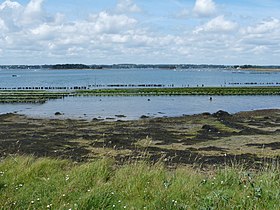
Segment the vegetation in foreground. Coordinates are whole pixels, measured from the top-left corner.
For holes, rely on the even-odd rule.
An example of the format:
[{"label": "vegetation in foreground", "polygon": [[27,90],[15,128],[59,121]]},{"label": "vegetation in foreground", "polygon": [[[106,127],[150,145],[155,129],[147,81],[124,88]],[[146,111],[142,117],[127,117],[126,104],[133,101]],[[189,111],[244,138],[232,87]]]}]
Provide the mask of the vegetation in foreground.
[{"label": "vegetation in foreground", "polygon": [[23,156],[11,156],[0,162],[0,203],[1,209],[271,209],[279,209],[280,203],[280,175],[279,167],[273,166],[257,171],[247,171],[239,167],[229,167],[221,169],[216,169],[206,173],[189,167],[183,167],[172,170],[168,170],[161,164],[150,165],[144,162],[131,163],[118,167],[109,159],[96,160],[90,163],[77,164],[66,160],[59,160],[44,158],[39,159]]},{"label": "vegetation in foreground", "polygon": [[[280,203],[280,173],[279,162],[280,110],[260,110],[258,111],[237,113],[233,115],[222,111],[213,114],[205,113],[197,115],[168,118],[142,119],[135,121],[125,121],[109,122],[95,119],[91,121],[77,120],[70,120],[34,119],[19,115],[13,114],[0,115],[0,209],[206,209],[279,209]],[[244,163],[237,166],[229,167],[223,165],[235,161]],[[52,158],[34,158],[31,154],[40,157],[52,157]],[[69,160],[58,160],[53,157],[60,157]],[[30,156],[17,156],[20,154],[27,154]],[[203,169],[196,169],[192,166],[198,166]],[[218,164],[218,169],[213,166]]]}]

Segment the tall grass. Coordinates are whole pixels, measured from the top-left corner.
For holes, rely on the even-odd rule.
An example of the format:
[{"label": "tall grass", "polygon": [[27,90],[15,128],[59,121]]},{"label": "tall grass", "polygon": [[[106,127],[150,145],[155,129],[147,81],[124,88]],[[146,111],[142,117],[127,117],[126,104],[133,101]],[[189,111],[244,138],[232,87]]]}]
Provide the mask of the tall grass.
[{"label": "tall grass", "polygon": [[189,167],[182,167],[172,170],[168,170],[162,164],[151,165],[145,162],[131,163],[121,166],[116,166],[113,161],[107,159],[97,160],[90,163],[78,164],[65,160],[57,160],[45,158],[21,157],[8,157],[0,162],[0,209],[206,209],[279,209],[280,203],[280,169],[269,167],[260,171],[250,172],[238,167],[229,167],[221,169],[212,170],[206,173]]}]

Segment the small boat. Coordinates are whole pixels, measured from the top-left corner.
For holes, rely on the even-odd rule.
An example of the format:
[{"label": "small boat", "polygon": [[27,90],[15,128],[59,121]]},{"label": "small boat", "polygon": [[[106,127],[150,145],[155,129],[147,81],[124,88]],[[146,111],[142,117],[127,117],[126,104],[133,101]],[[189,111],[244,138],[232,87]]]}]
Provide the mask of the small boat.
[{"label": "small boat", "polygon": [[17,77],[17,75],[12,75],[12,77]]}]

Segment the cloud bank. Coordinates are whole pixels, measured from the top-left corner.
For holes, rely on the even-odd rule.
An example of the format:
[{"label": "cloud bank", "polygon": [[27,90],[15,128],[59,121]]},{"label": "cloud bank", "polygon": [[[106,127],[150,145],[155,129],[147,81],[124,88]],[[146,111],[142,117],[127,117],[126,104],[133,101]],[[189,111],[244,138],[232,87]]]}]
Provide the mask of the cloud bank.
[{"label": "cloud bank", "polygon": [[280,17],[269,17],[251,22],[243,22],[239,20],[239,16],[230,15],[225,11],[218,11],[218,5],[212,0],[197,0],[188,11],[193,12],[195,16],[187,16],[178,20],[174,17],[166,16],[161,17],[143,12],[148,8],[142,8],[135,2],[131,0],[119,0],[114,8],[102,9],[100,11],[87,14],[85,18],[71,18],[59,11],[49,11],[44,7],[48,0],[31,0],[25,6],[16,1],[6,0],[0,4],[0,64],[33,64],[56,63],[137,63],[198,63],[239,64],[243,63],[278,64],[280,52]]}]

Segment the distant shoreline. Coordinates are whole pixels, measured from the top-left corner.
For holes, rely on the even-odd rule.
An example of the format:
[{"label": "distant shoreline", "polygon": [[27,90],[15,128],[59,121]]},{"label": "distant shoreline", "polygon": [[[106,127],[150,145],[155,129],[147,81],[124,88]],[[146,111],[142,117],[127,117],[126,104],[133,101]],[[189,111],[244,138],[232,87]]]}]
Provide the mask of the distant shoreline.
[{"label": "distant shoreline", "polygon": [[34,70],[38,69],[55,70],[95,70],[118,69],[153,69],[172,70],[176,70],[199,69],[207,69],[211,68],[218,69],[223,69],[235,71],[249,71],[276,72],[280,72],[280,66],[268,66],[246,65],[224,65],[202,64],[99,64],[101,65],[95,64],[90,65],[80,64],[56,64],[52,65],[0,65],[0,70],[23,70],[27,69]]},{"label": "distant shoreline", "polygon": [[280,72],[280,68],[261,68],[263,67],[259,68],[258,67],[254,68],[241,68],[236,70],[247,71],[252,71],[267,72]]}]

